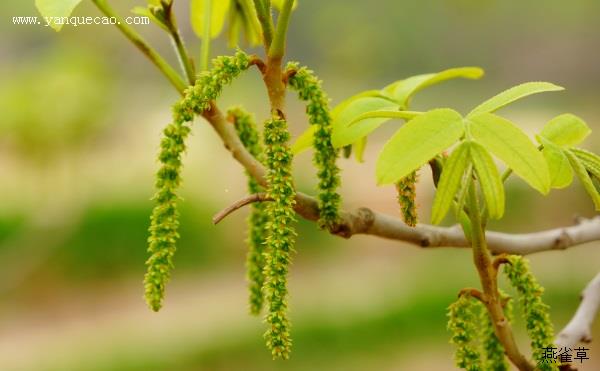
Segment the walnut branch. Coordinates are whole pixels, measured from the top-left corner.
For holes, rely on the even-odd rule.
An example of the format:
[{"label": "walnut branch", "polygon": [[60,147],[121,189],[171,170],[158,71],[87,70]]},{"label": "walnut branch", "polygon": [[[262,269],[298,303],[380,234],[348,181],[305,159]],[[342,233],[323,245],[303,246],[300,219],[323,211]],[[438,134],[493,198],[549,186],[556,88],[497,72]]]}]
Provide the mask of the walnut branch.
[{"label": "walnut branch", "polygon": [[222,210],[215,215],[212,220],[213,224],[217,224],[229,215],[239,209],[243,207],[252,203],[257,202],[272,201],[272,199],[267,196],[266,193],[255,193],[238,200],[226,208]]},{"label": "walnut branch", "polygon": [[591,342],[592,325],[600,309],[600,272],[586,287],[582,293],[581,303],[572,319],[557,336],[556,343],[558,347],[572,348],[580,342]]},{"label": "walnut branch", "polygon": [[[421,224],[414,228],[406,226],[399,218],[379,213],[363,207],[353,211],[341,211],[339,224],[331,229],[331,233],[346,238],[359,234],[371,235],[389,239],[402,241],[426,248],[441,247],[459,247],[468,248],[470,245],[459,226],[443,227]],[[580,219],[576,225],[531,233],[521,234],[513,234],[490,231],[486,231],[488,246],[493,254],[505,253],[510,254],[526,255],[547,250],[560,250],[590,242],[600,240],[600,216],[592,219]],[[227,121],[217,106],[213,104],[203,115],[213,127],[231,154],[261,185],[266,186],[265,169],[244,147],[238,137],[233,125]],[[305,219],[315,222],[319,216],[318,205],[316,199],[298,191],[297,198],[296,212]]]}]

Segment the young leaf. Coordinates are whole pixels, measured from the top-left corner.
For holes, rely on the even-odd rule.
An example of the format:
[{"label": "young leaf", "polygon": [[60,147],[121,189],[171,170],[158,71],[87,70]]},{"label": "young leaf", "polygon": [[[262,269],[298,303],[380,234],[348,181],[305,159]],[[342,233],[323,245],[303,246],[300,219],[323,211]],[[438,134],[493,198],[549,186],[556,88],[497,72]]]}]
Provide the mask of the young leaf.
[{"label": "young leaf", "polygon": [[503,183],[499,174],[497,167],[488,151],[480,144],[473,141],[468,142],[470,157],[485,201],[487,206],[489,217],[493,219],[500,219],[504,213],[505,197]]},{"label": "young leaf", "polygon": [[540,136],[539,139],[540,143],[544,146],[542,153],[548,165],[551,182],[551,187],[559,189],[569,186],[573,180],[573,170],[568,159],[561,148],[552,142]]},{"label": "young leaf", "polygon": [[493,112],[517,100],[536,93],[564,90],[562,87],[546,82],[529,82],[527,83],[521,84],[504,91],[479,105],[470,112],[468,116],[472,116],[480,113]]},{"label": "young leaf", "polygon": [[394,183],[416,170],[435,156],[455,143],[464,133],[463,119],[459,113],[450,109],[435,109],[418,116],[407,123],[397,131],[385,145],[377,161],[376,168],[377,183],[380,185]]},{"label": "young leaf", "polygon": [[367,136],[366,136],[362,138],[358,141],[359,142],[354,143],[354,152],[355,158],[357,162],[362,163],[364,162],[364,157],[363,159],[365,149],[366,149],[367,140]]},{"label": "young leaf", "polygon": [[308,149],[312,147],[312,144],[314,140],[314,133],[319,128],[315,125],[310,125],[295,141],[291,148],[293,155],[296,155],[303,152]]},{"label": "young leaf", "polygon": [[366,112],[354,118],[347,126],[351,126],[356,124],[364,120],[372,118],[384,118],[391,119],[398,118],[408,120],[410,120],[423,113],[420,112],[410,111],[386,110],[376,110],[374,111]]},{"label": "young leaf", "polygon": [[335,148],[339,148],[354,143],[374,130],[382,124],[391,119],[387,118],[373,118],[365,120],[359,125],[348,126],[355,118],[364,113],[379,110],[389,110],[398,109],[398,104],[387,99],[376,97],[362,97],[357,99],[353,100],[340,110],[333,115],[333,124],[332,143]]},{"label": "young leaf", "polygon": [[586,150],[578,148],[571,148],[570,151],[577,156],[577,157],[587,170],[590,173],[600,181],[600,156],[596,154]]},{"label": "young leaf", "polygon": [[576,174],[582,183],[585,189],[592,199],[594,203],[596,210],[600,210],[600,195],[598,191],[595,187],[592,180],[589,175],[586,169],[582,163],[576,155],[570,150],[563,151],[568,159]]},{"label": "young leaf", "polygon": [[140,6],[136,6],[130,11],[133,13],[142,16],[147,17],[153,22],[165,31],[169,33],[169,30],[166,25],[151,12],[149,8]]},{"label": "young leaf", "polygon": [[475,67],[463,67],[459,68],[454,68],[445,70],[437,73],[433,73],[414,76],[391,84],[384,88],[383,92],[399,102],[406,109],[412,96],[419,91],[427,87],[452,79],[460,78],[473,79],[478,79],[482,77],[484,72],[481,68]]},{"label": "young leaf", "polygon": [[[222,30],[227,15],[231,0],[211,0],[211,4],[210,8],[211,12],[210,31],[210,38],[216,38]],[[198,37],[202,38],[204,30],[204,6],[205,0],[190,0],[190,15],[192,27]]]},{"label": "young leaf", "polygon": [[[69,17],[75,8],[82,0],[35,0],[35,4],[38,10],[43,17],[48,17],[52,18],[57,17]],[[64,24],[58,24],[50,21],[50,25],[56,32],[60,31]]]},{"label": "young leaf", "polygon": [[547,194],[550,189],[550,178],[548,168],[545,159],[523,131],[511,122],[499,116],[489,113],[480,113],[469,118],[470,123],[469,127],[474,139],[481,144],[504,162],[519,176],[525,180],[529,185],[543,194]]},{"label": "young leaf", "polygon": [[591,130],[583,120],[576,116],[571,114],[564,114],[554,118],[545,125],[540,134],[543,137],[559,146],[571,146],[576,145],[583,141],[591,132]]},{"label": "young leaf", "polygon": [[463,142],[455,149],[446,161],[440,178],[433,203],[431,220],[432,224],[439,224],[447,214],[458,191],[463,179],[463,174],[468,164],[469,150],[467,143]]},{"label": "young leaf", "polygon": [[332,108],[331,112],[332,118],[336,118],[342,110],[343,110],[352,102],[361,98],[368,97],[376,97],[384,99],[391,100],[390,98],[384,95],[378,90],[368,90],[363,92],[356,94],[346,99],[334,107]]},{"label": "young leaf", "polygon": [[[272,6],[279,10],[281,10],[283,7],[284,0],[271,0]],[[295,0],[294,1],[294,5],[293,3],[292,9],[294,9],[297,7],[297,3],[299,3]]]}]

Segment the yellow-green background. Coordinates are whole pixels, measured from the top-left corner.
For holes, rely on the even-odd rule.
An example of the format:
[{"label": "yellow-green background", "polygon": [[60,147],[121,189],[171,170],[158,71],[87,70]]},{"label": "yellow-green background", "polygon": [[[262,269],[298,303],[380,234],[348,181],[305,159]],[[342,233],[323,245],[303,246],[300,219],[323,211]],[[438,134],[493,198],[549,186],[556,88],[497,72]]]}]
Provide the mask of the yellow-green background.
[{"label": "yellow-green background", "polygon": [[[421,248],[361,235],[345,241],[318,231],[314,224],[299,222],[299,236],[290,281],[294,347],[291,361],[273,362],[263,344],[261,319],[247,316],[244,270],[245,209],[214,227],[210,216],[245,193],[245,180],[240,166],[232,160],[210,127],[200,119],[196,121],[185,160],[181,230],[182,236],[164,308],[158,315],[147,310],[142,296],[146,238],[160,130],[170,119],[170,105],[179,98],[165,79],[112,26],[67,26],[58,34],[44,26],[12,25],[12,16],[37,16],[32,0],[0,3],[0,370],[120,370],[453,370],[452,350],[445,327],[445,310],[461,287],[479,285],[467,250]],[[300,1],[290,26],[288,57],[310,66],[323,80],[333,104],[361,90],[377,88],[404,77],[459,66],[480,65],[488,73],[482,81],[454,81],[419,94],[412,108],[451,107],[464,111],[497,92],[523,81],[550,81],[566,87],[567,91],[531,97],[501,112],[533,134],[549,119],[565,111],[579,114],[597,131],[584,145],[589,149],[600,151],[600,22],[600,3],[594,0],[477,1],[473,0],[372,1]],[[577,306],[579,292],[600,268],[600,244],[594,243],[559,252],[544,252],[531,257],[532,267],[545,289],[556,328],[562,328]],[[594,216],[592,205],[577,181],[569,190],[555,191],[545,198],[528,189],[521,180],[509,180],[506,218],[491,227],[517,233],[571,224],[575,215]],[[397,216],[393,187],[377,188],[374,184],[374,163],[381,145],[399,124],[391,121],[371,136],[364,164],[342,159],[344,207],[366,206]],[[236,81],[219,102],[221,107],[239,103],[254,110],[261,120],[268,114],[264,88],[255,70]],[[301,191],[314,192],[315,182],[309,152],[296,158],[296,181]],[[423,170],[417,192],[421,219],[428,220],[432,191],[429,170]],[[199,56],[199,42],[189,30],[187,0],[175,1],[182,31],[194,56]],[[168,39],[155,26],[141,26],[137,29],[175,64]],[[301,105],[289,94],[289,117],[294,135],[308,126]],[[594,343],[582,370],[600,369],[600,344]],[[100,13],[86,0],[74,15],[95,16]],[[144,1],[111,1],[123,13]],[[228,52],[222,37],[214,43],[213,55]],[[528,347],[519,321],[519,343]],[[600,338],[598,323],[593,334]]]}]

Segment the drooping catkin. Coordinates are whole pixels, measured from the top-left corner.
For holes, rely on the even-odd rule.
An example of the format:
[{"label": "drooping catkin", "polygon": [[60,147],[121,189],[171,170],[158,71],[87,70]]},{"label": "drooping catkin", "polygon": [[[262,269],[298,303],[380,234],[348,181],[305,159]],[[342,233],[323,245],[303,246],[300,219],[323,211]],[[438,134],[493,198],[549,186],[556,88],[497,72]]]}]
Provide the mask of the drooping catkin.
[{"label": "drooping catkin", "polygon": [[288,143],[290,137],[285,120],[275,117],[266,122],[264,130],[265,156],[268,186],[267,194],[273,201],[267,203],[267,213],[269,221],[267,225],[268,232],[265,256],[265,282],[263,287],[269,308],[266,318],[268,329],[265,334],[267,345],[271,350],[273,358],[288,359],[291,347],[291,340],[289,330],[290,326],[287,310],[287,275],[292,253],[294,249],[296,233],[293,225],[296,220],[294,209],[296,194],[292,177],[292,154],[289,148]]},{"label": "drooping catkin", "polygon": [[[263,271],[265,263],[265,259],[264,255],[266,238],[267,233],[266,226],[268,219],[266,212],[266,203],[260,202],[256,202],[251,205],[251,212],[247,221],[249,230],[247,239],[248,251],[246,260],[247,276],[249,292],[249,305],[250,313],[254,315],[258,315],[262,309],[264,300],[262,289],[264,282],[264,275]],[[259,161],[263,162],[263,151],[258,130],[253,117],[242,109],[238,107],[228,109],[228,116],[233,123],[240,139],[246,149]],[[253,176],[246,172],[247,176],[247,186],[249,194],[253,194],[264,192],[264,190]]]},{"label": "drooping catkin", "polygon": [[549,316],[549,306],[542,302],[543,287],[537,281],[530,270],[528,262],[524,257],[514,255],[509,257],[509,263],[504,265],[504,271],[512,285],[519,292],[519,301],[526,323],[526,328],[531,341],[531,346],[535,362],[539,362],[539,368],[544,371],[549,370],[557,370],[556,364],[543,362],[544,350],[548,347],[554,347],[554,332],[552,323]]},{"label": "drooping catkin", "polygon": [[318,197],[320,216],[318,222],[321,229],[333,229],[339,221],[339,209],[342,198],[336,190],[340,185],[339,169],[336,164],[339,152],[333,146],[331,141],[332,129],[332,121],[329,106],[329,99],[322,89],[320,80],[315,76],[313,71],[305,67],[299,68],[296,63],[290,63],[286,66],[287,71],[295,71],[288,80],[289,86],[297,92],[300,100],[307,102],[306,111],[311,125],[315,125],[317,129],[314,134],[313,145],[315,150],[313,162],[317,170],[319,192]]},{"label": "drooping catkin", "polygon": [[415,171],[400,180],[396,184],[397,196],[404,222],[409,226],[414,227],[418,224],[418,219],[416,201],[416,192],[417,172]]},{"label": "drooping catkin", "polygon": [[184,97],[181,101],[175,104],[173,110],[173,121],[163,131],[158,158],[160,166],[156,176],[156,192],[154,196],[155,206],[151,216],[150,235],[148,239],[148,251],[151,255],[146,262],[147,270],[144,281],[146,301],[152,310],[157,311],[161,308],[164,295],[165,286],[170,277],[170,271],[173,267],[173,257],[178,239],[179,215],[177,208],[178,196],[176,192],[181,182],[181,170],[182,166],[181,157],[186,148],[185,141],[191,130],[187,123],[192,121],[195,114],[200,114],[210,108],[211,101],[217,98],[223,87],[231,81],[249,66],[249,57],[239,50],[234,57],[219,57],[214,60],[212,70],[201,74],[194,85],[186,89]]},{"label": "drooping catkin", "polygon": [[[480,305],[482,308],[479,322],[481,325],[481,336],[484,360],[483,363],[483,367],[485,370],[498,371],[506,371],[511,369],[505,356],[503,345],[497,337],[495,333],[494,327],[489,313],[481,303]],[[504,313],[506,318],[509,323],[512,322],[512,302],[508,296],[502,293],[501,294],[502,300],[506,302],[504,309]]]},{"label": "drooping catkin", "polygon": [[477,307],[471,296],[467,294],[462,294],[457,301],[450,305],[448,309],[448,323],[447,328],[452,334],[450,342],[457,347],[454,355],[455,361],[457,366],[466,370],[473,371],[478,371],[483,370],[481,362],[481,356],[475,343],[475,339],[477,335],[476,318],[476,311]]}]

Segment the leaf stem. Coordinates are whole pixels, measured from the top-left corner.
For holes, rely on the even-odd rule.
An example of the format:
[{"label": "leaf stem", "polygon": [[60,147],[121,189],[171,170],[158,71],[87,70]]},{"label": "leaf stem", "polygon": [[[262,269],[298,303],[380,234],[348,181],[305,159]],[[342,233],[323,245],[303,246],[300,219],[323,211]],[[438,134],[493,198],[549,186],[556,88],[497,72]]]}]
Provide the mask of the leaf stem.
[{"label": "leaf stem", "polygon": [[286,42],[286,36],[289,22],[294,0],[285,0],[280,13],[278,17],[277,24],[274,36],[268,52],[269,57],[275,58],[283,56],[285,52]]},{"label": "leaf stem", "polygon": [[204,0],[204,5],[203,9],[204,11],[204,26],[202,39],[201,52],[200,67],[201,71],[207,71],[210,58],[211,36],[211,30],[212,0]]},{"label": "leaf stem", "polygon": [[143,53],[147,56],[150,60],[167,78],[181,95],[187,86],[187,85],[181,77],[164,59],[159,53],[147,44],[145,40],[120,17],[108,4],[105,0],[92,0],[99,10],[107,16],[117,18],[117,23],[116,25],[123,34]]},{"label": "leaf stem", "polygon": [[471,223],[471,241],[473,253],[473,259],[478,272],[483,289],[483,293],[488,300],[484,303],[494,324],[494,328],[496,335],[502,344],[508,357],[519,370],[526,371],[530,371],[534,370],[534,366],[521,354],[514,339],[513,333],[509,322],[506,318],[502,306],[502,301],[497,287],[496,272],[492,262],[487,244],[479,202],[476,185],[474,179],[469,180],[467,201],[469,212],[469,216]]},{"label": "leaf stem", "polygon": [[172,10],[172,2],[168,5],[162,5],[165,12],[167,26],[177,54],[181,67],[187,78],[189,84],[192,85],[195,83],[195,69],[193,60],[189,55],[178,28],[176,18],[174,13]]}]

